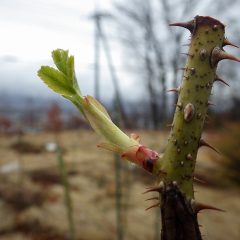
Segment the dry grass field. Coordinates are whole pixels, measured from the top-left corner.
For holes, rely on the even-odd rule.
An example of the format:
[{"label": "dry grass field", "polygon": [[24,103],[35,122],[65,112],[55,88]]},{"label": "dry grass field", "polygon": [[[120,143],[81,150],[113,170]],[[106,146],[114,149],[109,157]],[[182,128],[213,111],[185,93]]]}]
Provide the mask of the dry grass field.
[{"label": "dry grass field", "polygon": [[[24,134],[21,139],[22,147],[16,147],[17,136],[0,136],[0,240],[58,240],[67,239],[68,225],[64,201],[63,188],[57,166],[56,153],[47,151],[45,145],[56,140],[52,133]],[[110,240],[115,239],[116,233],[115,188],[114,162],[112,153],[97,148],[96,144],[101,141],[92,131],[82,130],[61,132],[58,137],[60,145],[64,148],[64,159],[67,165],[74,212],[74,221],[78,240]],[[221,184],[228,181],[223,177],[222,171],[221,158],[218,154],[207,149],[201,149],[198,156],[197,175],[206,181],[206,184],[196,185],[196,198],[202,202],[214,205],[225,210],[226,212],[207,211],[200,213],[200,222],[202,226],[203,239],[216,240],[223,240],[227,239],[236,240],[240,239],[240,194],[239,187]],[[122,172],[123,192],[123,203],[124,209],[122,213],[124,228],[124,235],[126,240],[151,240],[156,239],[156,222],[158,218],[157,209],[144,211],[151,203],[143,201],[153,195],[146,196],[142,194],[147,186],[154,184],[154,179],[143,171],[128,163],[124,163]],[[146,145],[161,152],[167,132],[161,134],[151,131],[140,131],[139,133]],[[223,137],[209,132],[207,138],[216,142]]]}]

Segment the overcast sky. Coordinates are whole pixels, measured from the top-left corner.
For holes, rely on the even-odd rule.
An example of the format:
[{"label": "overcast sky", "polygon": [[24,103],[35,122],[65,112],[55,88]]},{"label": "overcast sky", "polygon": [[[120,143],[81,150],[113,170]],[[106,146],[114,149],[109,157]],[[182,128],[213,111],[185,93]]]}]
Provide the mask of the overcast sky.
[{"label": "overcast sky", "polygon": [[[93,95],[93,90],[94,74],[93,70],[94,56],[94,25],[89,16],[93,13],[95,6],[95,1],[99,1],[101,10],[111,11],[113,7],[112,4],[113,0],[45,0],[0,0],[0,98],[3,94],[10,93],[15,93],[19,95],[29,95],[34,97],[45,96],[57,96],[41,82],[37,75],[37,71],[41,65],[52,64],[51,59],[51,50],[58,48],[68,49],[75,57],[77,77],[83,93]],[[134,87],[136,83],[132,77],[123,66],[122,59],[122,49],[116,40],[117,36],[115,32],[115,38],[111,36],[109,37],[114,62],[120,82],[121,92],[130,100],[139,95],[142,89]],[[109,74],[105,58],[103,53],[101,53],[101,96],[107,99],[112,99],[114,93]],[[239,12],[237,8],[228,15],[221,13],[221,19],[228,23],[226,16],[228,16],[236,19]],[[104,27],[108,35],[112,34],[112,29],[108,22],[104,22]],[[204,10],[198,9],[197,13],[201,15],[211,14],[205,6]]]},{"label": "overcast sky", "polygon": [[[58,48],[69,49],[70,53],[75,56],[77,76],[84,94],[93,94],[93,65],[94,61],[93,42],[93,32],[94,30],[93,23],[88,17],[94,12],[95,0],[73,0],[69,1],[63,0],[0,0],[0,37],[0,94],[8,92],[23,95],[27,94],[33,96],[51,96],[55,95],[37,78],[37,71],[41,65],[52,64],[50,56],[52,50]],[[103,93],[105,98],[110,98],[114,95],[106,63],[102,53],[102,69],[101,67],[102,88],[108,89],[107,94]],[[112,52],[115,64],[123,82],[121,84],[125,87],[132,84],[126,78],[120,68],[121,62],[119,46],[111,40]],[[101,10],[112,10],[112,0],[102,0],[100,5]]]}]

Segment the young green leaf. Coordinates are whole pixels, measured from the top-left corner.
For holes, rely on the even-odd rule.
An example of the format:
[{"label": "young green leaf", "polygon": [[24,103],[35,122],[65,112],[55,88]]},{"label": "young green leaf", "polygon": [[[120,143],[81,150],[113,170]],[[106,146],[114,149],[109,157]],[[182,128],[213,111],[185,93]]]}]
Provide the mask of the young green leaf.
[{"label": "young green leaf", "polygon": [[38,71],[38,75],[48,86],[51,89],[57,93],[58,93],[66,97],[69,97],[75,94],[75,91],[73,87],[69,82],[66,75],[59,71],[51,67],[47,66],[42,66],[40,70]]},{"label": "young green leaf", "polygon": [[81,95],[80,91],[75,74],[74,65],[74,57],[72,56],[68,56],[68,50],[57,49],[53,51],[52,52],[52,57],[57,69],[55,69],[51,67],[46,66],[42,66],[40,70],[38,72],[38,76],[54,91],[58,93],[71,100],[72,96],[76,94]]},{"label": "young green leaf", "polygon": [[57,69],[47,66],[42,66],[38,72],[38,76],[54,91],[62,95],[69,100],[78,108],[94,130],[101,136],[103,136],[107,142],[99,145],[100,147],[116,152],[126,159],[139,165],[153,174],[153,167],[151,169],[145,164],[147,160],[153,161],[151,166],[155,166],[155,162],[158,158],[158,154],[155,152],[143,146],[139,143],[139,136],[129,137],[114,124],[104,106],[94,98],[90,96],[82,97],[75,75],[74,62],[74,56],[68,56],[68,51],[57,49],[52,52],[52,57]]},{"label": "young green leaf", "polygon": [[81,94],[77,81],[75,73],[74,61],[74,57],[72,56],[71,56],[67,59],[66,66],[66,72],[67,70],[66,74],[70,82],[71,80],[72,84],[72,85],[76,92],[80,95],[81,95]]},{"label": "young green leaf", "polygon": [[59,71],[60,71],[67,75],[67,68],[66,64],[68,59],[68,52],[67,50],[57,49],[52,51],[52,57],[55,64]]}]

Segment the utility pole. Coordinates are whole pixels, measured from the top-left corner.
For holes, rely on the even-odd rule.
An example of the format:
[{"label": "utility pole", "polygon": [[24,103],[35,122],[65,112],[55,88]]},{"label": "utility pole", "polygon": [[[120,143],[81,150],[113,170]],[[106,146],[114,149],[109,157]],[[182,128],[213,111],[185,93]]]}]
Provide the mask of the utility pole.
[{"label": "utility pole", "polygon": [[95,25],[94,34],[94,62],[95,60],[94,67],[94,95],[96,99],[100,100],[99,79],[100,80],[99,68],[100,52],[100,38],[99,31],[100,17],[101,16],[97,15],[97,5],[95,5],[95,12],[93,16],[92,14],[92,18],[94,21],[94,27]]},{"label": "utility pole", "polygon": [[108,40],[103,30],[101,22],[102,22],[102,19],[110,18],[113,17],[109,14],[105,12],[101,12],[95,8],[95,12],[91,15],[91,19],[93,19],[95,23],[95,37],[94,44],[95,54],[94,52],[95,58],[94,76],[95,80],[95,96],[99,101],[100,93],[99,89],[100,71],[99,63],[100,51],[100,41],[102,42],[103,46],[103,50],[104,50],[108,65],[109,70],[114,88],[117,103],[117,107],[120,114],[120,119],[121,125],[123,125],[125,121],[126,117],[120,92],[119,87],[119,81],[117,77],[111,54],[111,50],[109,45]]},{"label": "utility pole", "polygon": [[[116,108],[118,114],[115,120],[117,125],[121,125],[122,129],[124,126],[125,119],[125,114],[121,97],[118,83],[119,83],[113,63],[110,46],[109,46],[107,38],[102,28],[102,19],[111,18],[112,16],[105,12],[99,11],[95,6],[95,13],[90,17],[94,20],[95,26],[94,44],[95,54],[95,65],[94,69],[95,85],[95,96],[99,101],[100,93],[99,89],[100,69],[99,63],[100,51],[100,40],[103,45],[103,47],[108,65],[108,67],[115,92]],[[115,170],[116,200],[116,214],[117,236],[117,240],[123,240],[124,238],[123,226],[122,195],[122,181],[121,176],[122,162],[119,156],[114,153]]]}]

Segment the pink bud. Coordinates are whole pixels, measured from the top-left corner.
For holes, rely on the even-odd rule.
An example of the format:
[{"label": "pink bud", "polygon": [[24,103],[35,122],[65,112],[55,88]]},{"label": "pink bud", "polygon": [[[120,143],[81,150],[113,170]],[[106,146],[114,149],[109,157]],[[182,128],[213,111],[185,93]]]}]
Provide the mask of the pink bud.
[{"label": "pink bud", "polygon": [[142,167],[149,172],[152,172],[155,163],[159,158],[159,157],[158,153],[144,146],[140,145],[136,146],[134,146],[130,148],[122,154],[122,157],[127,159],[137,164]]}]

